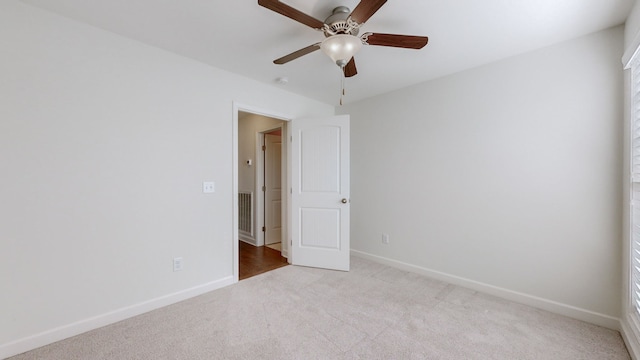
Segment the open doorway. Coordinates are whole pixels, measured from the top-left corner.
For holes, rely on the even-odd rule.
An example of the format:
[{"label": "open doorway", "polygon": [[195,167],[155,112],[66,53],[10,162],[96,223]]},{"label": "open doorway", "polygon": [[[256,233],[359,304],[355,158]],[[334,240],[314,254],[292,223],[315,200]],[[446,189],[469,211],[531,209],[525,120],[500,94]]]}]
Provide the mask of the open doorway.
[{"label": "open doorway", "polygon": [[[287,263],[303,266],[348,271],[350,262],[349,216],[350,212],[349,160],[350,138],[349,115],[344,115],[295,119],[233,102],[234,113],[232,126],[233,200],[232,274],[235,282],[239,280],[240,243],[246,243],[254,247],[275,251],[264,246],[263,232],[257,230],[260,217],[244,217],[240,213],[246,208],[240,205],[243,192],[252,189],[255,195],[263,190],[240,183],[240,173],[261,173],[250,167],[260,163],[253,161],[260,157],[244,149],[241,155],[239,150],[240,134],[240,117],[262,117],[274,122],[273,129],[261,122],[262,129],[253,129],[246,137],[260,138],[259,134],[281,127],[282,131],[282,170],[282,191],[281,216],[283,237],[281,257],[287,257]],[[248,213],[253,214],[263,205],[254,203],[261,200],[259,196],[252,196],[249,201],[252,207]]]},{"label": "open doorway", "polygon": [[284,155],[282,138],[286,130],[285,121],[266,116],[238,110],[238,240],[239,280],[287,265],[287,250],[286,241],[283,244],[286,203],[283,198],[284,181],[286,177],[286,160]]}]

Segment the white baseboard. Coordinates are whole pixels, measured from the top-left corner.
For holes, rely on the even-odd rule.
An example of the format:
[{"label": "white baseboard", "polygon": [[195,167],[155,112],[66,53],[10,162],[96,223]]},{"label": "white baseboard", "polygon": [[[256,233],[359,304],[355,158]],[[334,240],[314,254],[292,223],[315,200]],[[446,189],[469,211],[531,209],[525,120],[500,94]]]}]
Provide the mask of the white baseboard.
[{"label": "white baseboard", "polygon": [[107,313],[65,325],[5,344],[0,345],[0,360],[59,341],[92,330],[108,325],[169,305],[233,284],[234,282],[233,277],[229,276],[222,279],[170,294],[153,299],[137,304],[126,307]]},{"label": "white baseboard", "polygon": [[355,256],[363,258],[390,266],[399,269],[427,276],[439,280],[464,287],[526,305],[569,317],[615,330],[620,331],[622,326],[619,318],[618,318],[546,299],[510,290],[464,278],[429,269],[415,265],[367,253],[352,249],[351,254]]},{"label": "white baseboard", "polygon": [[239,234],[239,240],[252,245],[255,246],[257,246],[257,239],[241,234]]}]

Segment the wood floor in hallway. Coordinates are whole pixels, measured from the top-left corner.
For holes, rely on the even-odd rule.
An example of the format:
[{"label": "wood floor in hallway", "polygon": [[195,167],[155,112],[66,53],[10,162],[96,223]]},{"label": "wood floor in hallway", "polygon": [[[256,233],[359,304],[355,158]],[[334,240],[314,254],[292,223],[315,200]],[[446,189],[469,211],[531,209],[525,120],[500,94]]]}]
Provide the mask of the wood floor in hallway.
[{"label": "wood floor in hallway", "polygon": [[288,265],[287,259],[281,256],[281,252],[264,246],[257,247],[239,240],[239,280],[241,280],[266,272]]}]

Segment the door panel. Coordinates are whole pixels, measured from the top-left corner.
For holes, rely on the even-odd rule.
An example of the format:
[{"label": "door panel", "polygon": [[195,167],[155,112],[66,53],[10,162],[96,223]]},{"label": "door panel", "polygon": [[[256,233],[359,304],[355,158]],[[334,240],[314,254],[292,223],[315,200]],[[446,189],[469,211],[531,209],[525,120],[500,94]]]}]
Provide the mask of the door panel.
[{"label": "door panel", "polygon": [[349,225],[349,115],[316,119],[305,119],[295,120],[291,122],[292,162],[292,226],[292,264],[299,265],[349,271],[350,248]]},{"label": "door panel", "polygon": [[301,191],[309,195],[313,193],[320,194],[327,192],[336,193],[340,192],[340,160],[339,156],[341,131],[340,127],[334,126],[329,126],[303,130],[300,133],[300,141],[301,149],[300,154],[301,168],[302,170],[300,179]]},{"label": "door panel", "polygon": [[340,226],[340,217],[341,213],[340,209],[325,209],[303,208],[300,211],[301,227],[306,230],[300,233],[300,246],[306,248],[318,248],[339,250],[340,246],[340,233],[336,231]]}]

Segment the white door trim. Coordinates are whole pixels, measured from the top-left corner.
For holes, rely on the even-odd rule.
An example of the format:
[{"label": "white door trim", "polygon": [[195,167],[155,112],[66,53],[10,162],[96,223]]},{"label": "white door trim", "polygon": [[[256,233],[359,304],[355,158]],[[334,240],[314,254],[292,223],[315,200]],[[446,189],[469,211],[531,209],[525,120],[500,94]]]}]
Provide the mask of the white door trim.
[{"label": "white door trim", "polygon": [[[239,254],[238,243],[239,239],[238,228],[238,156],[238,112],[242,111],[265,116],[289,122],[293,117],[288,115],[279,113],[275,111],[261,108],[233,101],[232,104],[232,193],[232,219],[232,265],[233,283],[238,282],[239,278]],[[286,227],[283,223],[283,231],[287,233],[284,237],[288,239],[288,230],[289,224],[287,215]],[[287,164],[290,164],[290,151],[288,145],[286,151]],[[283,136],[288,136],[286,123],[283,129]],[[286,180],[287,184],[286,188],[290,187],[288,183],[290,177],[288,168]],[[289,193],[285,191],[285,196],[288,197]]]}]

